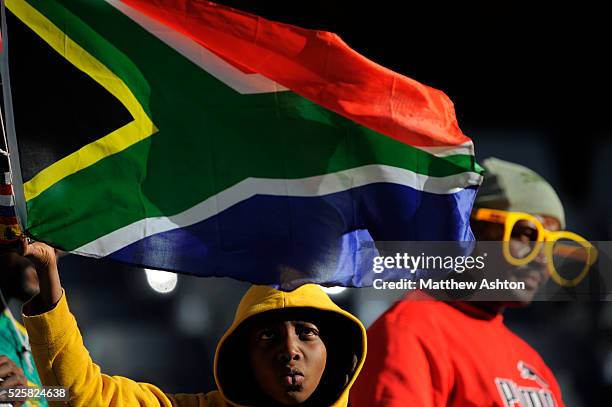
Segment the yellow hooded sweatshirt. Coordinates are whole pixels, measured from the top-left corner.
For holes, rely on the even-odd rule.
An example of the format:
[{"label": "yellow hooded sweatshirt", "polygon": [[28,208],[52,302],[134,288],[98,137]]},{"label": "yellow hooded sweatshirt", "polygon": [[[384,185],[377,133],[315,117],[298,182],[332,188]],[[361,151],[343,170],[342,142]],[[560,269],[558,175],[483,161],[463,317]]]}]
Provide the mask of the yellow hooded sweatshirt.
[{"label": "yellow hooded sweatshirt", "polygon": [[[113,406],[117,407],[150,406],[213,407],[246,406],[253,405],[248,401],[257,399],[253,392],[261,391],[249,384],[254,383],[252,376],[239,378],[234,376],[251,373],[244,365],[248,363],[247,350],[241,341],[240,328],[247,319],[265,312],[293,307],[310,308],[325,325],[321,330],[321,337],[326,345],[328,357],[324,374],[316,392],[324,391],[322,407],[331,406],[336,407],[347,406],[349,391],[364,363],[366,354],[366,332],[360,321],[354,316],[335,305],[318,286],[309,284],[290,292],[282,292],[266,286],[254,286],[249,289],[238,306],[233,323],[218,343],[214,361],[214,374],[218,390],[203,394],[167,394],[152,384],[138,383],[127,378],[102,374],[99,367],[92,361],[84,345],[74,317],[70,312],[64,295],[52,310],[39,315],[28,315],[29,303],[24,306],[24,322],[28,332],[33,354],[42,382],[46,386],[66,386],[69,390],[70,400],[68,405],[76,407]],[[325,336],[325,327],[331,327],[327,331],[330,336]],[[49,405],[65,405],[58,402]]]}]

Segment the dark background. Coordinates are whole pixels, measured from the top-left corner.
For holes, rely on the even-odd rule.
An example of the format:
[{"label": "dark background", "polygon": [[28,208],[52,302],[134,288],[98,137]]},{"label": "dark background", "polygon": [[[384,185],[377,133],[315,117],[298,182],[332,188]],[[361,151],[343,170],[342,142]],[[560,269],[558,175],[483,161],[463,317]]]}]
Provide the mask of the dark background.
[{"label": "dark background", "polygon": [[[474,5],[468,8],[435,4],[425,8],[399,1],[353,2],[235,1],[221,2],[290,24],[336,32],[353,48],[381,64],[445,92],[454,101],[459,125],[475,142],[477,161],[492,155],[526,165],[543,175],[557,190],[566,208],[567,228],[593,240],[612,240],[612,181],[612,126],[610,121],[609,42],[610,34],[603,10],[586,5],[538,9],[514,2]],[[225,279],[202,279],[180,276],[177,289],[169,295],[155,294],[148,286],[143,272],[112,263],[68,256],[61,260],[64,286],[93,358],[108,372],[155,383],[169,392],[198,392],[212,389],[212,358],[215,343],[232,319],[232,313],[247,285]],[[535,303],[529,308],[507,312],[506,323],[536,348],[555,372],[568,406],[596,406],[612,400],[612,302],[566,302],[562,303]],[[367,325],[388,306],[396,296],[365,289],[347,291],[333,298],[356,313]],[[27,112],[45,121],[49,112]]]}]

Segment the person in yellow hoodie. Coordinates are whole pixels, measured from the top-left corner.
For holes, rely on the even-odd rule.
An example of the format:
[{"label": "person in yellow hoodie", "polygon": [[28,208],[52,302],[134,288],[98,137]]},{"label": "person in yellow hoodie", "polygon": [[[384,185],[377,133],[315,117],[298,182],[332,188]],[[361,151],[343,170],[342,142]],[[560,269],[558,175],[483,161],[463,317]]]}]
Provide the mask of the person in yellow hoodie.
[{"label": "person in yellow hoodie", "polygon": [[233,323],[218,343],[214,360],[214,373],[217,389],[206,394],[167,394],[152,384],[139,383],[123,377],[105,375],[91,359],[85,347],[74,316],[70,313],[65,294],[61,286],[54,249],[42,243],[34,243],[26,246],[24,253],[35,265],[40,283],[40,293],[23,306],[24,322],[28,332],[33,353],[43,384],[47,386],[64,386],[68,388],[70,397],[69,405],[75,407],[122,406],[170,406],[199,407],[236,406],[347,406],[349,390],[363,365],[366,354],[366,335],[364,327],[358,319],[333,303],[317,285],[305,285],[291,292],[282,292],[266,286],[254,286],[249,289],[238,306]]}]

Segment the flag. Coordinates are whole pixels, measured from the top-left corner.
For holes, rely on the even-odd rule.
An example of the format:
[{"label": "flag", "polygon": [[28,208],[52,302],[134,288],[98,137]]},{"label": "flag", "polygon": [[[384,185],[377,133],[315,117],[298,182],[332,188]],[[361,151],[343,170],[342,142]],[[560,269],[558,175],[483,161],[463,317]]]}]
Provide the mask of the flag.
[{"label": "flag", "polygon": [[[77,254],[109,258],[136,265],[204,276],[222,276],[289,289],[307,282],[335,285],[360,286],[369,284],[374,240],[470,240],[469,213],[481,174],[474,158],[472,141],[459,129],[452,104],[445,94],[378,65],[353,50],[335,34],[278,23],[212,3],[193,0],[120,1],[50,0],[5,0],[15,22],[7,33],[14,125],[9,124],[13,147],[12,160],[19,217],[30,236]],[[16,34],[31,38],[26,49],[17,49]],[[36,49],[45,56],[32,60]],[[52,92],[40,92],[43,86],[52,86]],[[37,96],[25,96],[33,88]],[[23,76],[33,70],[39,74]]]},{"label": "flag", "polygon": [[15,215],[14,206],[14,201],[10,179],[10,173],[4,172],[0,181],[0,250],[10,248],[15,248],[21,245],[21,239],[23,235]]}]

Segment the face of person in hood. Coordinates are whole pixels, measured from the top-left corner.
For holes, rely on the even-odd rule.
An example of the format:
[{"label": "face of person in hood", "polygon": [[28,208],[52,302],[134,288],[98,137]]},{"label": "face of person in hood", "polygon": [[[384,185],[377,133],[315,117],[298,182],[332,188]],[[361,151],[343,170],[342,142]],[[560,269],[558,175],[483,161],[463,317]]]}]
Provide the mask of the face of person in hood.
[{"label": "face of person in hood", "polygon": [[264,393],[275,401],[283,405],[298,405],[308,400],[315,391],[321,380],[326,365],[327,355],[326,345],[321,338],[320,325],[305,316],[291,312],[281,313],[261,317],[249,328],[248,335],[249,354],[251,366],[255,379]]}]

